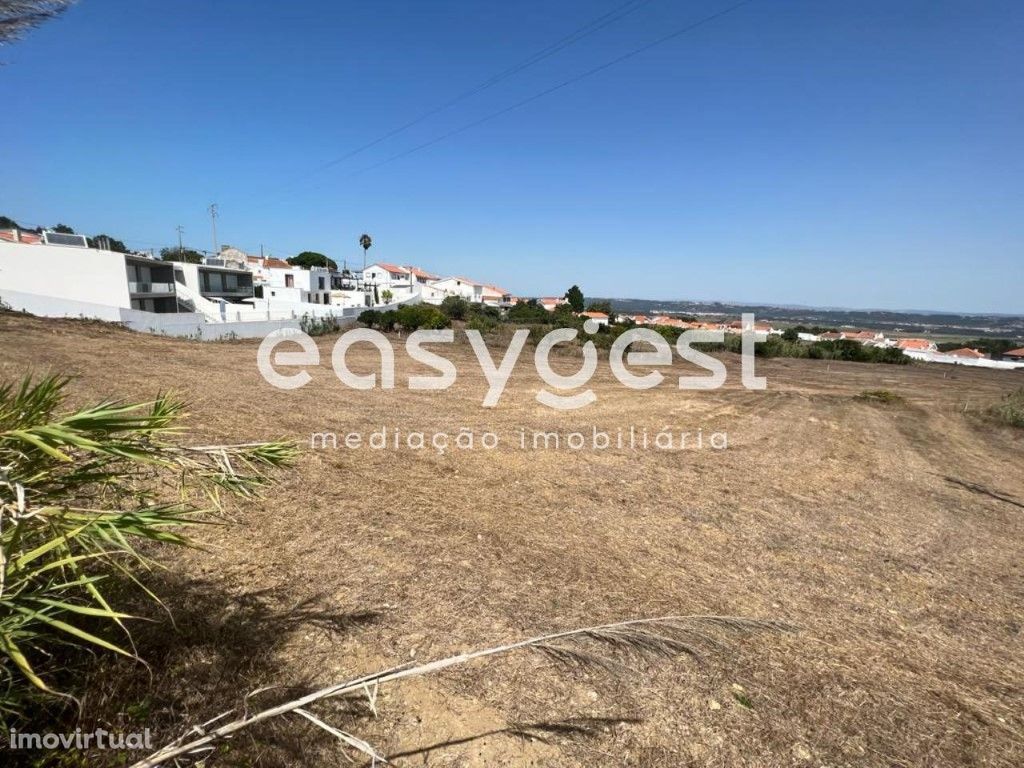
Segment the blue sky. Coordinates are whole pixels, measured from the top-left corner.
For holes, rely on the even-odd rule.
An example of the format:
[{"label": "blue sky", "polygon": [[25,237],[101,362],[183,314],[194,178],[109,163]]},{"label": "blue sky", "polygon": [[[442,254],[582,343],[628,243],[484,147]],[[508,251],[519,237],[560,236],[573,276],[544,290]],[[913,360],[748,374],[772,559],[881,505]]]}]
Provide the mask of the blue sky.
[{"label": "blue sky", "polygon": [[507,107],[731,5],[734,0],[649,0],[625,17],[549,58],[343,162],[323,166],[471,88],[618,7],[624,0],[294,2],[82,0],[63,17],[0,52],[1,212],[31,225],[65,222],[86,233],[108,232],[141,249],[176,243],[175,225],[184,225],[187,245],[210,249],[209,202],[220,204],[219,241],[285,256],[308,248],[362,265],[359,234],[373,235],[372,258],[476,277],[524,295],[558,294],[578,282],[588,295],[726,300],[839,306],[1024,312],[1024,7],[1018,0],[860,0],[756,0],[691,32],[529,104],[403,158],[369,167]]}]

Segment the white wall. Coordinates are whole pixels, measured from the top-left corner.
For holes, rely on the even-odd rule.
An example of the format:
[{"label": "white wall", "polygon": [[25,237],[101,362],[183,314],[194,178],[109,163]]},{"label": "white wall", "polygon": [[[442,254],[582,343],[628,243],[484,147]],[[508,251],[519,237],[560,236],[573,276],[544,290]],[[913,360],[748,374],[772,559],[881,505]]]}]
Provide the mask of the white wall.
[{"label": "white wall", "polygon": [[10,290],[0,284],[0,301],[13,310],[44,317],[93,318],[107,321],[118,322],[121,318],[120,312],[125,308],[114,306],[41,295]]},{"label": "white wall", "polygon": [[1007,361],[998,361],[985,358],[967,358],[936,352],[929,352],[914,350],[903,350],[903,354],[913,359],[926,362],[942,363],[1003,370],[1024,369],[1024,362],[1019,363]]},{"label": "white wall", "polygon": [[20,244],[0,242],[0,295],[6,290],[43,297],[53,297],[70,301],[117,307],[131,307],[124,255],[116,252],[65,246]]},{"label": "white wall", "polygon": [[460,296],[471,302],[482,302],[482,286],[465,281],[455,277],[451,277],[436,281],[430,284],[436,289],[442,291],[448,295],[455,295]]},{"label": "white wall", "polygon": [[[324,304],[329,301],[331,292],[331,272],[324,267],[314,267],[306,269],[300,267],[286,268],[271,267],[266,269],[267,278],[264,284],[264,298],[269,296],[268,285],[275,293],[275,297],[297,301]],[[293,285],[287,287],[287,279],[290,275]],[[319,278],[324,280],[324,288],[319,287]],[[315,293],[317,300],[312,299]]]},{"label": "white wall", "polygon": [[379,290],[390,287],[392,284],[403,285],[407,287],[411,286],[411,275],[407,274],[403,274],[400,276],[393,276],[385,269],[377,265],[367,266],[363,273],[363,281],[371,283],[375,283]]}]

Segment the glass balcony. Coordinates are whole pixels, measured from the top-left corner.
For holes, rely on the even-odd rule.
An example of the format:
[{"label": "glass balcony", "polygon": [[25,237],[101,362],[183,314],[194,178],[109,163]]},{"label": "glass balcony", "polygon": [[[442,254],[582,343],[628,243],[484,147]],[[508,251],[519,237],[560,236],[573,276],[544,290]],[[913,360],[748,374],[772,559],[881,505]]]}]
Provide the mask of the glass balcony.
[{"label": "glass balcony", "polygon": [[129,281],[129,291],[133,294],[171,294],[175,292],[174,283],[168,282],[139,282]]}]

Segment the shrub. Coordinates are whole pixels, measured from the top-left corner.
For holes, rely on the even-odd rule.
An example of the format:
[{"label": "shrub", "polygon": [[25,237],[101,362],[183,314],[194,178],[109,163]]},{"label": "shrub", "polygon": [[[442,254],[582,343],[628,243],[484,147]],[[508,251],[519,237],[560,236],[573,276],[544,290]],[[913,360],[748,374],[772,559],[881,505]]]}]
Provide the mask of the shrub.
[{"label": "shrub", "polygon": [[385,313],[385,317],[390,314],[394,314],[394,319],[390,324],[390,328],[399,325],[406,330],[429,329],[441,329],[450,326],[450,318],[437,308],[428,304],[407,304],[401,306],[397,311]]},{"label": "shrub", "polygon": [[538,324],[550,322],[552,314],[545,309],[535,300],[532,299],[525,302],[520,302],[516,304],[508,310],[507,317],[510,322],[515,322],[525,324]]},{"label": "shrub", "polygon": [[1013,427],[1024,428],[1024,387],[1006,395],[998,405],[992,406],[989,410],[989,414],[999,422]]},{"label": "shrub", "polygon": [[359,314],[357,320],[359,323],[371,328],[379,325],[381,314],[378,310],[368,309]]},{"label": "shrub", "polygon": [[475,330],[484,333],[491,333],[495,331],[499,325],[498,321],[486,315],[481,314],[473,316],[466,325],[467,330]]},{"label": "shrub", "polygon": [[866,390],[855,396],[855,399],[870,402],[886,404],[892,404],[904,402],[904,397],[889,390],[881,389],[875,389],[873,390]]},{"label": "shrub", "polygon": [[333,317],[326,317],[320,318],[308,315],[303,315],[300,319],[300,328],[306,333],[311,336],[315,336],[338,332],[340,329],[339,321]]},{"label": "shrub", "polygon": [[470,310],[469,302],[464,298],[460,296],[447,296],[443,300],[440,306],[440,311],[444,313],[449,319],[456,320],[466,320]]},{"label": "shrub", "polygon": [[56,646],[103,650],[134,657],[125,620],[132,618],[116,610],[108,600],[116,591],[107,588],[127,580],[138,583],[132,571],[152,564],[137,548],[140,542],[188,545],[182,527],[196,522],[206,514],[219,511],[218,490],[248,497],[267,481],[265,468],[286,464],[296,455],[293,444],[282,442],[226,446],[183,447],[170,442],[184,413],[183,404],[164,395],[149,403],[104,402],[57,416],[65,398],[66,378],[46,377],[34,383],[27,377],[20,386],[0,385],[0,646],[0,715],[15,713],[35,692],[56,693],[49,682],[60,669]]},{"label": "shrub", "polygon": [[394,310],[389,310],[380,314],[378,322],[378,327],[383,331],[389,331],[393,330],[398,321],[398,313]]},{"label": "shrub", "polygon": [[498,321],[502,319],[502,314],[499,308],[480,303],[469,304],[470,309],[469,318],[480,316],[488,318]]},{"label": "shrub", "polygon": [[911,359],[905,355],[898,348],[892,347],[887,348],[866,346],[852,340],[838,340],[836,341],[823,341],[815,342],[807,348],[807,356],[813,359],[819,359],[882,363],[903,365],[911,363]]}]

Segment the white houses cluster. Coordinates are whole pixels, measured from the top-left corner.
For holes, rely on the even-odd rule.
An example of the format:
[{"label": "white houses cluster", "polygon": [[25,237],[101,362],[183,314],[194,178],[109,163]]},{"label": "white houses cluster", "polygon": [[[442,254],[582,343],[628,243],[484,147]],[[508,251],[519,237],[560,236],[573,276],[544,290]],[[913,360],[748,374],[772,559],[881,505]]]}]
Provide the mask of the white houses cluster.
[{"label": "white houses cluster", "polygon": [[[510,306],[515,299],[501,287],[460,276],[443,277],[415,266],[379,262],[358,271],[332,268],[331,263],[295,266],[279,258],[252,255],[226,244],[215,257],[208,257],[200,264],[160,260],[141,253],[124,254],[106,249],[104,241],[91,248],[85,236],[46,232],[38,233],[12,229],[0,231],[0,297],[9,305],[41,315],[94,317],[122,321],[129,312],[151,315],[197,315],[205,323],[287,319],[300,317],[353,316],[366,307],[385,307],[420,301],[439,304],[450,295],[493,306]],[[150,318],[151,327],[170,324],[170,319]]]}]

